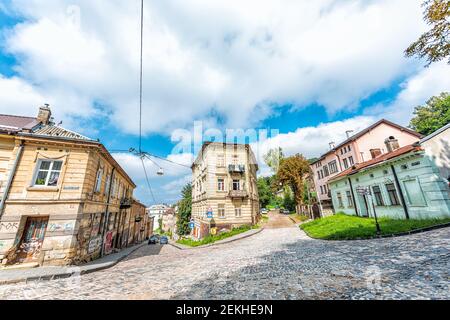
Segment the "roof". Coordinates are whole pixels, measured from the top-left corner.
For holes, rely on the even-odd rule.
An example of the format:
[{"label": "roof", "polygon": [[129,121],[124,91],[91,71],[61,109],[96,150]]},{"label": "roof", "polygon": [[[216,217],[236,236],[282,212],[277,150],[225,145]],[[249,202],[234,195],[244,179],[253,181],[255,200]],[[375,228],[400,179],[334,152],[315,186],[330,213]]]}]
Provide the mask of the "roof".
[{"label": "roof", "polygon": [[92,139],[70,130],[59,126],[51,125],[40,126],[37,130],[33,130],[33,134],[41,136],[47,136],[65,138],[82,140],[86,140],[93,141]]},{"label": "roof", "polygon": [[352,175],[357,173],[361,170],[365,168],[380,164],[400,156],[412,152],[424,151],[422,150],[424,149],[417,144],[411,144],[413,145],[408,145],[398,149],[392,152],[383,154],[378,157],[362,163],[354,165],[354,166],[345,170],[339,174],[329,180],[332,181],[337,180],[346,176]]},{"label": "roof", "polygon": [[450,123],[448,123],[448,124],[441,128],[429,135],[423,138],[420,142],[421,143],[425,142],[429,140],[442,133],[450,128]]},{"label": "roof", "polygon": [[420,133],[397,124],[385,119],[382,119],[363,130],[350,137],[339,144],[332,149],[320,156],[319,159],[314,162],[310,163],[313,164],[321,160],[327,155],[330,153],[335,151],[343,146],[348,143],[354,141],[372,130],[376,127],[382,124],[386,124],[399,129],[399,130],[407,132],[419,138],[420,138],[424,137]]},{"label": "roof", "polygon": [[11,131],[18,132],[24,130],[30,130],[37,126],[40,122],[35,118],[33,117],[29,117],[10,115],[0,114],[0,130],[5,131]]}]

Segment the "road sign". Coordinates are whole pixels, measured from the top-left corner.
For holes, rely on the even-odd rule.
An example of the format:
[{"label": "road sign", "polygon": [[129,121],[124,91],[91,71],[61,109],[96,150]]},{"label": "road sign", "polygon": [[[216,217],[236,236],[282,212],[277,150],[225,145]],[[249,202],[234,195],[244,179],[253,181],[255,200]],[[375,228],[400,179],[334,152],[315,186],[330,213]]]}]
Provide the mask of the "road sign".
[{"label": "road sign", "polygon": [[194,229],[195,225],[194,221],[193,223],[192,221],[189,225],[190,229]]},{"label": "road sign", "polygon": [[217,233],[217,228],[211,228],[211,232],[210,230],[211,235],[216,235]]},{"label": "road sign", "polygon": [[213,212],[212,211],[208,211],[207,213],[207,217],[208,219],[212,219],[213,217]]},{"label": "road sign", "polygon": [[360,187],[360,186],[356,188],[357,193],[361,195],[371,195],[370,189],[367,187]]}]

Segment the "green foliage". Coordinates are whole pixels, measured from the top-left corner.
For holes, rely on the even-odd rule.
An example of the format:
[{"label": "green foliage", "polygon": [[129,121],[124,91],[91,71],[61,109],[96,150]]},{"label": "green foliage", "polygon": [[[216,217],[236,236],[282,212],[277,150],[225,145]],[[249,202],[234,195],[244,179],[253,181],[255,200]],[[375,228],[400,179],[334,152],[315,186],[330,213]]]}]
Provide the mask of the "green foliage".
[{"label": "green foliage", "polygon": [[450,65],[450,1],[446,0],[427,0],[422,4],[425,8],[424,15],[424,19],[431,29],[425,33],[415,42],[408,47],[405,52],[405,55],[409,57],[415,56],[427,59],[429,65],[434,62],[447,58]]},{"label": "green foliage", "polygon": [[[376,236],[376,227],[374,218],[365,218],[341,214],[337,214],[332,216],[312,221],[304,224],[300,226],[310,237],[318,239],[333,240],[360,239],[369,238]],[[417,229],[450,222],[450,219],[408,220],[396,220],[385,218],[380,218],[379,221],[382,235],[388,235],[411,231]]]},{"label": "green foliage", "polygon": [[294,156],[286,158],[281,161],[279,169],[277,173],[277,178],[278,182],[285,186],[289,186],[294,194],[295,203],[300,204],[304,203],[305,190],[304,185],[306,176],[311,172],[308,160],[306,160],[301,154],[297,154]]},{"label": "green foliage", "polygon": [[450,123],[450,93],[442,93],[438,96],[435,96],[428,100],[425,105],[420,106],[416,107],[414,113],[415,117],[411,120],[410,125],[411,128],[424,135],[428,135],[439,129],[449,123]]},{"label": "green foliage", "polygon": [[295,211],[296,204],[293,193],[292,192],[289,188],[285,188],[284,194],[284,198],[282,200],[282,207],[292,212],[293,211]]},{"label": "green foliage", "polygon": [[187,184],[182,191],[182,200],[178,203],[177,222],[177,231],[178,235],[182,236],[190,233],[189,223],[191,219],[192,205],[192,184]]},{"label": "green foliage", "polygon": [[193,247],[196,247],[213,243],[217,241],[225,239],[248,231],[256,228],[257,227],[247,225],[243,225],[243,226],[236,228],[232,229],[231,231],[220,233],[216,235],[210,235],[206,237],[199,241],[197,241],[190,239],[181,239],[177,241],[177,243]]}]

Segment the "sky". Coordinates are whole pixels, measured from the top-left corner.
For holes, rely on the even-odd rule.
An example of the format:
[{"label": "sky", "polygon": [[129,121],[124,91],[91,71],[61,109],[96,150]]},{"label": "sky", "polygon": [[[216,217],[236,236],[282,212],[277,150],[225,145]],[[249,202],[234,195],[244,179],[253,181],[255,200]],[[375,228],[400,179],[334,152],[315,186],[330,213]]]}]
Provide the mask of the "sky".
[{"label": "sky", "polygon": [[[421,0],[248,0],[244,2],[235,0],[145,0],[143,107],[143,150],[183,165],[178,165],[156,159],[156,163],[146,162],[154,198],[149,191],[140,161],[125,150],[138,147],[139,119],[139,34],[140,0],[45,0],[0,0],[0,113],[35,116],[40,105],[50,104],[56,122],[63,121],[63,126],[103,142],[137,184],[136,197],[148,205],[161,202],[172,203],[179,199],[182,186],[190,181],[190,165],[198,149],[190,147],[208,139],[207,133],[214,129],[224,133],[229,129],[257,129],[258,154],[273,146],[281,146],[287,155],[301,153],[309,158],[319,156],[328,149],[328,143],[343,141],[347,130],[359,131],[382,118],[407,126],[415,106],[423,104],[432,96],[450,90],[450,66],[443,62],[426,67],[424,61],[404,57],[404,50],[428,28],[422,19]],[[165,170],[165,176],[156,175],[160,166]],[[260,174],[269,174],[262,162]],[[269,131],[267,139],[261,139],[263,130]]]}]

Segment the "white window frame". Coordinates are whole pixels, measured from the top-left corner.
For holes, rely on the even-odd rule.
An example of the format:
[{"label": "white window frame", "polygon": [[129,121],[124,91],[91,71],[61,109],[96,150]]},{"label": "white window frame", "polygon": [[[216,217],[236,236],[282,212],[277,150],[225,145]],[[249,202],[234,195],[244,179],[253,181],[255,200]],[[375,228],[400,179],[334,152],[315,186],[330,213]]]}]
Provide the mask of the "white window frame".
[{"label": "white window frame", "polygon": [[241,218],[242,216],[242,208],[240,207],[235,207],[235,217],[237,218]]},{"label": "white window frame", "polygon": [[222,206],[219,205],[218,208],[218,216],[220,219],[224,219],[226,218],[225,207],[224,205]]},{"label": "white window frame", "polygon": [[[64,163],[64,161],[62,160],[41,159],[40,159],[37,162],[37,167],[36,165],[34,176],[33,174],[32,186],[35,187],[50,187],[48,188],[57,187],[60,183],[60,182],[62,175],[62,171]],[[50,186],[48,185],[50,177],[52,172],[58,172],[59,174],[58,180],[56,186]],[[38,177],[40,171],[46,171],[47,175],[45,180],[45,184],[43,185],[36,184],[36,181]],[[50,165],[48,170],[40,169],[42,162],[50,162]],[[61,163],[61,168],[58,170],[53,170],[53,167],[55,162],[57,162]]]},{"label": "white window frame", "polygon": [[101,167],[99,167],[96,174],[96,177],[94,189],[94,193],[99,193],[101,192],[101,188],[103,175],[103,168]]},{"label": "white window frame", "polygon": [[225,191],[225,179],[223,178],[218,178],[217,181],[217,189],[220,193],[221,192]]}]

